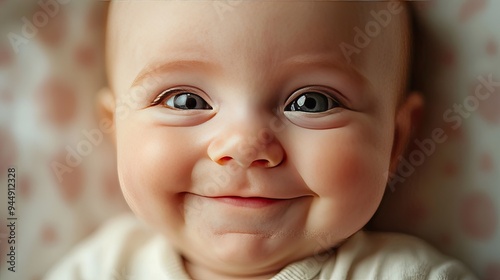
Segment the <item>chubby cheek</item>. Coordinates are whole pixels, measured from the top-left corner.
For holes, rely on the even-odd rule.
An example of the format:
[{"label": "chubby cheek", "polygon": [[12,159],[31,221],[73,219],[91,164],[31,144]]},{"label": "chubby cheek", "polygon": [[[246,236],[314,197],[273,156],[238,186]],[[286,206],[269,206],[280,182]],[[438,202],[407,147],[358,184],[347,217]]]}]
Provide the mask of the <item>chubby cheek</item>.
[{"label": "chubby cheek", "polygon": [[180,128],[166,128],[158,125],[154,125],[128,119],[127,122],[117,126],[117,138],[118,172],[123,193],[129,205],[134,212],[145,220],[160,226],[166,222],[180,222],[174,219],[180,219],[179,198],[178,193],[188,190],[186,186],[190,186],[191,176],[190,171],[195,163],[194,156],[195,151],[194,147],[190,142],[189,136]]},{"label": "chubby cheek", "polygon": [[[319,196],[314,201],[311,207],[308,220],[308,226],[311,230],[332,233],[337,240],[348,237],[367,223],[378,207],[384,192],[386,181],[385,176],[389,166],[391,149],[391,134],[388,130],[385,134],[378,131],[364,128],[360,125],[354,125],[333,130],[308,133],[307,140],[301,143],[311,143],[306,148],[302,145],[302,149],[293,149],[298,152],[291,159],[298,159],[294,163],[308,188]],[[309,161],[299,160],[305,158]]]}]

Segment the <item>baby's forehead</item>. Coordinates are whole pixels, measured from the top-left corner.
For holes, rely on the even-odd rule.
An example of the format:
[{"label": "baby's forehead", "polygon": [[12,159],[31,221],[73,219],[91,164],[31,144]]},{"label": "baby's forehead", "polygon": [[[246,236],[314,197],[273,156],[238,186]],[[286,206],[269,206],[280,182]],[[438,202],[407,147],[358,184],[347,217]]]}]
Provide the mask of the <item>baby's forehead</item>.
[{"label": "baby's forehead", "polygon": [[[165,59],[169,54],[176,55],[190,52],[214,60],[237,60],[232,63],[242,63],[246,57],[256,65],[265,66],[272,61],[276,62],[300,54],[330,53],[333,58],[364,72],[373,72],[372,68],[389,67],[386,71],[379,71],[374,80],[387,80],[386,73],[405,68],[407,63],[408,41],[407,13],[400,3],[378,2],[258,1],[240,1],[229,4],[223,1],[116,1],[111,4],[109,19],[107,44],[108,70],[111,76],[120,72],[131,80],[147,65]],[[238,51],[238,55],[230,56],[231,51]]]}]

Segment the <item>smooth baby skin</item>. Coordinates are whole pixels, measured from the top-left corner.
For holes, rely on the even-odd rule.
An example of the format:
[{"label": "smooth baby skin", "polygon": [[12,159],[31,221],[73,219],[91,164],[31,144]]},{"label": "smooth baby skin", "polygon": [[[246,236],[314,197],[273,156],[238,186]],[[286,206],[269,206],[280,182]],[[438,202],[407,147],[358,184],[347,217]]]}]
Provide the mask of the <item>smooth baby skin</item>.
[{"label": "smooth baby skin", "polygon": [[393,167],[410,134],[411,114],[421,106],[421,99],[412,93],[399,104],[399,98],[405,95],[409,58],[408,14],[403,11],[349,63],[338,46],[343,42],[351,43],[355,35],[354,27],[363,28],[371,18],[369,11],[387,9],[387,3],[244,1],[222,17],[211,1],[115,1],[111,6],[108,24],[107,47],[109,86],[114,105],[108,105],[109,110],[114,112],[119,179],[125,198],[136,215],[164,234],[184,258],[186,271],[195,279],[245,279],[270,277],[291,262],[318,254],[340,244],[366,224],[379,206],[386,186],[388,170]]}]

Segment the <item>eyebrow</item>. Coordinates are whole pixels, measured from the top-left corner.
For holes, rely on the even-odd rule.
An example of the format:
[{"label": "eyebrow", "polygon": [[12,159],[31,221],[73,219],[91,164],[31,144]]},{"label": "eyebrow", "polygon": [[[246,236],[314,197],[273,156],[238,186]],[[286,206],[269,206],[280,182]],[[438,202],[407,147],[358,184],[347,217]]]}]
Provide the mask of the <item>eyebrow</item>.
[{"label": "eyebrow", "polygon": [[198,71],[215,72],[221,69],[215,64],[207,61],[195,59],[180,59],[178,60],[171,60],[164,62],[146,66],[141,70],[132,83],[131,86],[132,87],[136,86],[146,79],[160,73],[164,73],[174,71],[179,71],[185,69],[195,69]]},{"label": "eyebrow", "polygon": [[[288,73],[293,73],[294,69],[308,69],[306,68],[312,69],[319,68],[333,74],[338,82],[339,88],[335,88],[349,103],[351,99],[362,98],[360,92],[364,92],[364,90],[372,86],[371,82],[355,63],[349,63],[340,56],[333,54],[330,52],[323,52],[321,53],[303,54],[290,57],[283,62],[283,66],[289,69]],[[346,92],[351,94],[345,94]]]},{"label": "eyebrow", "polygon": [[[173,58],[166,60],[163,62],[146,65],[139,73],[131,84],[131,88],[138,85],[144,80],[150,77],[153,77],[158,74],[184,70],[195,70],[201,72],[222,72],[221,66],[213,62],[208,61],[196,54],[195,57],[181,58]],[[307,66],[316,67],[321,66],[327,68],[333,68],[340,72],[348,71],[350,74],[344,76],[364,84],[369,80],[352,64],[345,61],[340,57],[332,55],[332,53],[317,53],[315,54],[304,54],[292,56],[284,60],[280,67],[284,67],[286,69],[296,69],[300,66]]]},{"label": "eyebrow", "polygon": [[340,57],[332,55],[331,53],[320,53],[318,54],[306,54],[294,56],[286,60],[283,64],[288,67],[307,66],[312,66],[316,67],[321,66],[327,68],[333,68],[341,72],[349,71],[351,77],[353,74],[355,79],[364,82],[368,81],[367,77],[356,67],[352,63],[348,63]]}]

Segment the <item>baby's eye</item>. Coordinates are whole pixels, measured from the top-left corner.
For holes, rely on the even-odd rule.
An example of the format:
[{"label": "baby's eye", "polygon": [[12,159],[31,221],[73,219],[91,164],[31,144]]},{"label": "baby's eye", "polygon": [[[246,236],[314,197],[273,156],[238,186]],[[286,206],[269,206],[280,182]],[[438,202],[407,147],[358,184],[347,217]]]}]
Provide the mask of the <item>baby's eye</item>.
[{"label": "baby's eye", "polygon": [[179,88],[174,88],[163,92],[153,101],[152,105],[156,105],[161,103],[164,106],[169,107],[174,109],[185,110],[208,110],[213,109],[200,95],[192,92],[196,90],[183,89]]},{"label": "baby's eye", "polygon": [[298,111],[310,113],[318,113],[327,111],[341,105],[335,100],[327,94],[323,93],[320,91],[316,91],[312,89],[305,89],[298,91],[303,91],[285,107],[285,111]]},{"label": "baby's eye", "polygon": [[185,110],[200,109],[198,110],[205,109],[213,109],[204,99],[197,95],[193,93],[181,93],[172,96],[167,99],[162,103],[169,107],[179,109]]}]

